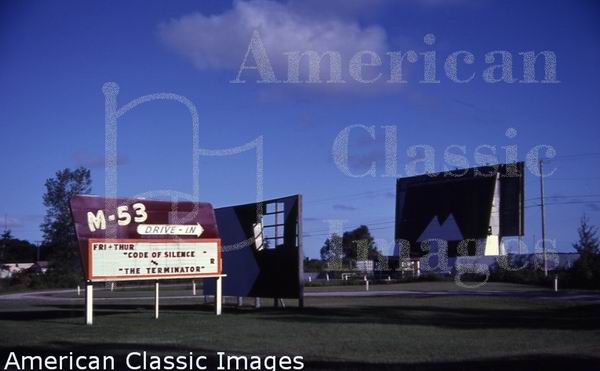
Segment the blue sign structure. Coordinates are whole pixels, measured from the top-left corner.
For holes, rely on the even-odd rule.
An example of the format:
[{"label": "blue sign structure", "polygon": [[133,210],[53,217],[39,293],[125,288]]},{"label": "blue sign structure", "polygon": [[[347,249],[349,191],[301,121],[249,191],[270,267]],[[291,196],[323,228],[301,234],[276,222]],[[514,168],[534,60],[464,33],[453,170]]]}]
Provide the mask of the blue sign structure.
[{"label": "blue sign structure", "polygon": [[[222,242],[222,271],[229,278],[224,282],[223,293],[227,296],[249,297],[288,298],[299,299],[302,307],[304,286],[303,280],[302,213],[302,195],[296,195],[261,202],[214,209]],[[213,285],[208,284],[204,294],[213,295],[214,291]]]}]

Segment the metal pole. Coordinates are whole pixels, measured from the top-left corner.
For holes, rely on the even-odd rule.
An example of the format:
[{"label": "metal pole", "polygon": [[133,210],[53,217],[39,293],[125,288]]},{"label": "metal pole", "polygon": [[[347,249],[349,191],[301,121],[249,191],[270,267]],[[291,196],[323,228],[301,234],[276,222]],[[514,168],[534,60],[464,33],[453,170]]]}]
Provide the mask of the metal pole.
[{"label": "metal pole", "polygon": [[155,319],[158,319],[159,317],[159,283],[157,280],[155,283]]},{"label": "metal pole", "polygon": [[85,310],[85,315],[86,325],[92,325],[93,323],[93,286],[91,282],[87,281],[86,284]]},{"label": "metal pole", "polygon": [[217,315],[221,315],[222,311],[222,277],[218,276],[216,280],[215,299],[215,314]]},{"label": "metal pole", "polygon": [[519,255],[522,255],[523,254],[522,249],[523,240],[523,236],[518,236],[518,251]]},{"label": "metal pole", "polygon": [[548,275],[547,262],[547,258],[545,242],[545,221],[544,198],[544,193],[543,170],[543,160],[539,160],[540,183],[541,209],[541,216],[542,238],[543,261],[544,263],[544,274],[546,278]]},{"label": "metal pole", "polygon": [[194,281],[192,281],[192,290],[193,296],[196,296],[196,282]]}]

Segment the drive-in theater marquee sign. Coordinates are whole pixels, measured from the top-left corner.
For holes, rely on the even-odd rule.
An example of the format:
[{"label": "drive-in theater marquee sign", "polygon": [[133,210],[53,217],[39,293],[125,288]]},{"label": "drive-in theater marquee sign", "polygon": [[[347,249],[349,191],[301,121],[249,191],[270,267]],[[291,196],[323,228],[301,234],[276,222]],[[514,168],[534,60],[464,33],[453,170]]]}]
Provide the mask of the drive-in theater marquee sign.
[{"label": "drive-in theater marquee sign", "polygon": [[[159,280],[166,279],[216,278],[215,295],[215,307],[217,316],[221,313],[222,288],[221,245],[214,211],[210,203],[177,202],[131,199],[109,199],[97,196],[78,195],[71,199],[71,210],[78,240],[83,271],[86,279],[86,323],[92,324],[93,316],[93,282],[145,280],[155,281],[155,314],[158,319]],[[113,210],[109,210],[110,205],[114,205]]]},{"label": "drive-in theater marquee sign", "polygon": [[220,241],[211,239],[198,240],[167,241],[158,239],[146,240],[131,240],[89,239],[88,268],[88,280],[95,282],[103,281],[134,280],[198,277],[220,273]]}]

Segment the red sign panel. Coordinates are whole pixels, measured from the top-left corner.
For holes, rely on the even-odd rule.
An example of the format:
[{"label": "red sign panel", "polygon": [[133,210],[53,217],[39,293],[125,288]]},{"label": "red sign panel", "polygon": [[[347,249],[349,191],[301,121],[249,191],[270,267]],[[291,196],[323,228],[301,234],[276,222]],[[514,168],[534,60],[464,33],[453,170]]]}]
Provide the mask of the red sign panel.
[{"label": "red sign panel", "polygon": [[177,202],[122,198],[110,199],[98,196],[79,195],[71,198],[71,210],[77,235],[84,274],[88,280],[106,280],[151,279],[189,277],[219,274],[221,270],[220,255],[220,241],[214,211],[210,203]]}]

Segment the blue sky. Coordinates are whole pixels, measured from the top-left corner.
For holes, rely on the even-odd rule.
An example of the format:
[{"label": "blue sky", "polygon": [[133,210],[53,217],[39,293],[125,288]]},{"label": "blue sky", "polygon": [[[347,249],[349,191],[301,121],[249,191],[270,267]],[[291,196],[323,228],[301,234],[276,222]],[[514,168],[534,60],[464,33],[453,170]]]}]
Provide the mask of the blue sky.
[{"label": "blue sky", "polygon": [[[93,193],[104,193],[104,97],[100,87],[110,80],[120,84],[119,105],[146,94],[169,91],[189,98],[200,113],[200,147],[216,149],[234,147],[264,136],[264,198],[300,193],[304,195],[305,253],[315,258],[328,230],[327,219],[345,219],[347,229],[367,223],[377,238],[393,241],[395,177],[385,176],[383,126],[397,126],[398,176],[406,176],[405,166],[412,160],[406,152],[411,145],[428,144],[435,150],[435,170],[444,170],[444,150],[451,145],[466,146],[469,165],[475,165],[474,149],[481,144],[496,145],[500,163],[504,158],[502,146],[517,145],[519,159],[525,160],[528,150],[543,143],[555,147],[558,156],[546,165],[556,172],[546,179],[548,238],[556,238],[560,251],[570,251],[580,216],[585,212],[594,224],[600,224],[599,116],[600,8],[595,1],[375,1],[333,1],[275,2],[181,1],[3,2],[0,6],[1,165],[0,214],[17,237],[40,241],[39,225],[45,212],[41,202],[44,181],[62,167],[89,166],[93,173]],[[151,190],[167,188],[192,193],[191,124],[184,107],[172,102],[154,102],[132,110],[119,120],[119,195],[130,196]],[[257,84],[257,71],[243,71],[246,84],[233,84],[254,29],[258,29],[278,79],[285,80],[287,69],[283,53],[290,50],[336,50],[342,54],[342,70],[347,78],[349,59],[359,50],[370,49],[382,56],[381,79],[372,85],[350,82],[339,88],[324,84]],[[200,158],[200,197],[217,207],[255,200],[255,158],[250,152],[234,156]],[[550,50],[557,54],[557,84],[486,83],[481,77],[486,53],[495,50],[511,51],[515,78],[522,79],[522,62],[519,52]],[[385,52],[410,50],[420,53],[436,50],[438,84],[422,84],[423,61],[406,66],[406,84],[386,84],[390,74]],[[375,141],[362,130],[351,131],[349,168],[358,175],[376,161],[376,176],[348,177],[333,162],[332,145],[340,130],[357,124],[375,127]],[[535,197],[539,197],[539,178],[526,174],[526,244],[541,234]],[[444,62],[449,53],[465,49],[475,55],[474,65],[460,65],[462,75],[477,74],[471,83],[455,84],[444,75]],[[436,35],[432,47],[423,43],[425,34]],[[509,127],[518,130],[515,139],[504,136]],[[544,76],[538,65],[538,80]]]}]

